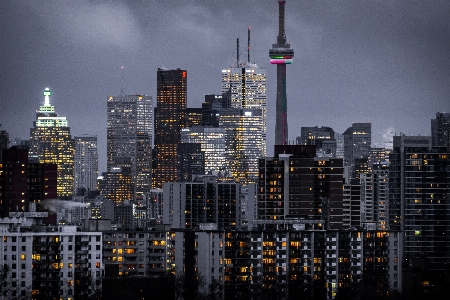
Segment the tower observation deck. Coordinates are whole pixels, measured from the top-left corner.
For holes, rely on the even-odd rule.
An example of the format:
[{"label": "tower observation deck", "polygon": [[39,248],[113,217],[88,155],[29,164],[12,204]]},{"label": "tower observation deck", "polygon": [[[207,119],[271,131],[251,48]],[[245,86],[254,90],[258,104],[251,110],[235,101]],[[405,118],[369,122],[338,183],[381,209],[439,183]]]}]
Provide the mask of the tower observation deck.
[{"label": "tower observation deck", "polygon": [[275,140],[275,145],[282,145],[287,144],[288,138],[287,107],[286,80],[286,64],[291,64],[293,60],[292,59],[294,55],[294,50],[290,48],[290,44],[287,43],[285,31],[285,0],[278,0],[279,8],[279,31],[276,44],[272,44],[272,49],[269,50],[270,64],[277,64],[277,88],[276,111]]}]

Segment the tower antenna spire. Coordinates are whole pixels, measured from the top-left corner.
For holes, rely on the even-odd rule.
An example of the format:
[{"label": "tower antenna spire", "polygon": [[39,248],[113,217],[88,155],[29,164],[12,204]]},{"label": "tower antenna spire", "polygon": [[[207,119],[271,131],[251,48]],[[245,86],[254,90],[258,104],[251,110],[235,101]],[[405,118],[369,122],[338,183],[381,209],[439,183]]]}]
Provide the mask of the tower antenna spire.
[{"label": "tower antenna spire", "polygon": [[237,61],[236,67],[240,66],[239,65],[239,39],[238,37],[236,42],[237,48],[237,59],[236,63]]},{"label": "tower antenna spire", "polygon": [[121,75],[122,83],[121,81],[122,85],[121,90],[121,95],[124,96],[124,67],[122,64],[121,71]]},{"label": "tower antenna spire", "polygon": [[276,110],[275,139],[275,145],[285,145],[289,142],[288,139],[287,105],[286,82],[286,64],[291,64],[294,55],[294,51],[286,41],[285,26],[285,0],[278,0],[279,11],[278,18],[278,24],[279,30],[276,44],[272,44],[272,49],[269,50],[270,64],[277,64],[277,87]]},{"label": "tower antenna spire", "polygon": [[251,50],[250,43],[250,27],[248,27],[248,46],[247,50],[248,54],[247,62],[250,63],[250,48]]}]

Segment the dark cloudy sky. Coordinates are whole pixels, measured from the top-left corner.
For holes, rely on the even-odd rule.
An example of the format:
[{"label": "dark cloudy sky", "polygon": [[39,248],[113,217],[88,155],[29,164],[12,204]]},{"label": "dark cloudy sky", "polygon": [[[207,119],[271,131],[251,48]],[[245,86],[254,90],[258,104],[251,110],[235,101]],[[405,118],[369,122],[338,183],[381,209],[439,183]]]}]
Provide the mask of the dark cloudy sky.
[{"label": "dark cloudy sky", "polygon": [[[188,107],[200,107],[205,94],[221,93],[221,69],[236,62],[236,37],[241,40],[241,58],[246,58],[247,28],[251,26],[251,61],[268,69],[268,154],[272,153],[274,137],[274,120],[276,67],[269,64],[268,50],[276,40],[277,30],[278,5],[276,0],[182,0],[100,1],[0,0],[0,117],[1,129],[26,140],[36,112],[43,100],[42,91],[47,86],[54,92],[51,101],[60,115],[67,117],[73,135],[88,134],[99,135],[100,171],[105,171],[106,141],[106,100],[108,95],[120,94],[122,86],[122,66],[124,66],[124,92],[128,94],[148,94],[156,98],[156,72],[158,67],[187,69],[188,73]],[[437,112],[450,112],[450,2],[443,0],[418,1],[382,0],[288,0],[286,4],[286,35],[295,53],[294,64],[288,66],[288,116],[290,141],[300,134],[300,126],[329,126],[341,134],[354,122],[372,122],[373,143],[388,142],[387,133],[430,135],[430,121]]]}]

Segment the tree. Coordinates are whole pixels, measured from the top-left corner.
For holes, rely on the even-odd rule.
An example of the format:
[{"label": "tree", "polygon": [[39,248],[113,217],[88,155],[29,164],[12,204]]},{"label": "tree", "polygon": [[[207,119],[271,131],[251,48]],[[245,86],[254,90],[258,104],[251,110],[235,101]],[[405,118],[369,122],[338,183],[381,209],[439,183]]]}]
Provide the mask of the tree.
[{"label": "tree", "polygon": [[[175,300],[182,299],[188,300],[189,299],[203,299],[208,296],[209,293],[205,294],[200,291],[206,286],[206,281],[203,275],[199,273],[195,273],[195,278],[186,278],[185,272],[180,272],[176,272],[176,275],[174,275],[174,284]],[[192,284],[188,290],[188,281]]]},{"label": "tree", "polygon": [[17,280],[13,280],[10,273],[11,269],[7,264],[3,264],[5,265],[0,266],[0,300],[13,300],[26,299],[29,297],[25,296],[19,295],[18,294],[16,290],[15,283],[17,283]]}]

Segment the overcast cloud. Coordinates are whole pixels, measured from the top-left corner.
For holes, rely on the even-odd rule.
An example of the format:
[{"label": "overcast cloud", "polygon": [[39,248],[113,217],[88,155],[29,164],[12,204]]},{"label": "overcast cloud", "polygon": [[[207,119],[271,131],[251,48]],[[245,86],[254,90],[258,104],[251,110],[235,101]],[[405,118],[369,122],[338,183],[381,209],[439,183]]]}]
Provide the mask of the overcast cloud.
[{"label": "overcast cloud", "polygon": [[[47,86],[54,92],[51,101],[59,114],[67,117],[73,135],[94,134],[99,138],[100,171],[105,171],[106,143],[106,100],[108,95],[119,94],[122,88],[126,94],[149,94],[156,101],[156,72],[158,67],[187,69],[188,73],[188,107],[200,107],[205,94],[221,93],[221,69],[236,64],[236,38],[240,39],[240,61],[247,59],[247,28],[251,27],[251,61],[268,69],[268,152],[272,153],[274,137],[276,67],[269,64],[268,51],[276,40],[277,30],[278,5],[276,0],[222,1],[205,0],[189,1],[164,0],[142,1],[65,1],[1,0],[0,5],[0,116],[1,129],[26,140],[37,110],[43,101],[42,91]],[[354,0],[288,0],[286,4],[286,36],[295,52],[294,63],[288,66],[287,77],[289,137],[292,141],[299,134],[301,126],[329,126],[341,134],[354,122],[372,122],[373,143],[385,143],[394,133],[430,135],[430,121],[437,112],[450,111],[450,5],[448,1]]]}]

